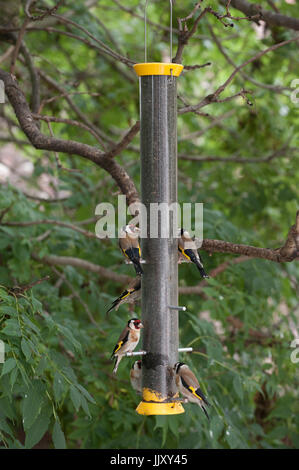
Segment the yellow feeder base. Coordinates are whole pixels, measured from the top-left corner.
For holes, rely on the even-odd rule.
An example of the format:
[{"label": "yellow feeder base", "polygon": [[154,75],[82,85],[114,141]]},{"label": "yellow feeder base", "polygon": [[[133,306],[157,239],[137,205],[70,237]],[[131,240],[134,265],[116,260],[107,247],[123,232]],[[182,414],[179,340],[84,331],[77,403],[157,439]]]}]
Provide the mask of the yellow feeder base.
[{"label": "yellow feeder base", "polygon": [[136,409],[137,413],[143,415],[168,415],[181,414],[185,412],[184,408],[183,407],[180,402],[168,403],[155,403],[142,401],[138,406]]},{"label": "yellow feeder base", "polygon": [[155,75],[172,75],[177,78],[181,73],[184,67],[180,64],[170,63],[157,63],[143,63],[135,64],[133,67],[135,71],[138,76]]},{"label": "yellow feeder base", "polygon": [[[179,401],[167,402],[165,397],[164,397],[159,393],[147,388],[143,388],[143,400],[136,409],[137,413],[143,415],[166,415],[181,414],[185,412],[184,408]],[[174,398],[178,398],[177,394]]]}]

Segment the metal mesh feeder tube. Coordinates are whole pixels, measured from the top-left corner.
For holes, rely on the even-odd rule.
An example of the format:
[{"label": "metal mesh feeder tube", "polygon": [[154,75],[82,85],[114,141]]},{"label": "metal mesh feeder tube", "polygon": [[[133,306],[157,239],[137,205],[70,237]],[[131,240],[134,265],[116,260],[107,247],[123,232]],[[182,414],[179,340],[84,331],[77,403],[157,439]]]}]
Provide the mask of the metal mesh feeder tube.
[{"label": "metal mesh feeder tube", "polygon": [[177,202],[177,78],[183,68],[181,64],[147,63],[133,66],[140,79],[141,170],[141,201],[146,209],[146,238],[141,238],[142,256],[145,261],[142,282],[142,321],[144,325],[143,348],[148,353],[142,357],[142,401],[136,409],[139,414],[150,415],[183,413],[184,409],[179,401],[173,368],[178,358],[178,311],[168,307],[178,305],[178,254],[176,233],[178,228],[169,230],[168,236],[161,236],[162,225],[160,216],[160,225],[157,237],[153,237],[151,231],[152,227],[151,210],[152,205],[162,204],[170,205]]}]

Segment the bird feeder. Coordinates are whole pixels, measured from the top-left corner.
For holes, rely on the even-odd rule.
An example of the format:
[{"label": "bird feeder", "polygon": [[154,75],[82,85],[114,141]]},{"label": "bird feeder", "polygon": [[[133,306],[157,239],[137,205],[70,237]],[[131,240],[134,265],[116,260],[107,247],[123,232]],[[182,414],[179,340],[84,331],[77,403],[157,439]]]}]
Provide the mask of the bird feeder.
[{"label": "bird feeder", "polygon": [[[147,0],[145,8],[145,62],[133,66],[139,78],[140,90],[141,171],[141,201],[147,209],[147,238],[141,238],[142,256],[145,261],[142,282],[142,323],[144,324],[143,349],[147,353],[142,356],[142,400],[136,411],[143,415],[166,415],[183,413],[184,410],[179,399],[174,375],[173,366],[178,360],[178,347],[179,343],[178,330],[178,259],[178,241],[171,231],[168,238],[150,238],[150,203],[166,203],[170,205],[177,202],[177,79],[183,69],[182,64],[168,63],[156,63],[147,62],[147,47],[146,16]],[[172,1],[170,0],[170,62],[172,57]]]}]

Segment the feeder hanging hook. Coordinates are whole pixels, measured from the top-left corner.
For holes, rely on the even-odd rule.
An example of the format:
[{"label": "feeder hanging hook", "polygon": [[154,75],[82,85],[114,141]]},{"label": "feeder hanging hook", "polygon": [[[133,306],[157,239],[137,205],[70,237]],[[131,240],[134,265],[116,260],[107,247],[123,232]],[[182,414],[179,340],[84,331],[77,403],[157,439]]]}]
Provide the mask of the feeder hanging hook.
[{"label": "feeder hanging hook", "polygon": [[[148,0],[146,0],[144,12],[144,33],[145,39],[144,37],[145,47],[145,64],[147,61],[147,12]],[[172,62],[172,21],[173,7],[172,0],[170,0],[170,62]]]}]

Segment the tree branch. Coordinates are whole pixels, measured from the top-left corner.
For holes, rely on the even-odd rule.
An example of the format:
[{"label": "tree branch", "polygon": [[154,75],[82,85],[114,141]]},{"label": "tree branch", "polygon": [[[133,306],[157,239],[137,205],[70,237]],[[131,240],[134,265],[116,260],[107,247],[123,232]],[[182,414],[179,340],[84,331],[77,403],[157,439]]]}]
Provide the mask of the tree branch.
[{"label": "tree branch", "polygon": [[[232,243],[219,240],[204,239],[202,243],[201,249],[211,253],[218,252],[236,254],[242,255],[234,259],[226,261],[210,272],[210,276],[214,277],[218,275],[230,266],[243,262],[253,258],[258,258],[280,263],[285,262],[290,262],[299,258],[299,211],[298,209],[296,216],[296,222],[290,229],[285,244],[280,248],[274,250],[270,249]],[[82,259],[71,257],[51,255],[47,255],[41,258],[35,253],[30,254],[33,259],[44,264],[52,265],[69,265],[77,268],[81,268],[97,274],[106,279],[124,284],[128,284],[133,277],[115,273],[111,270]],[[201,294],[203,288],[206,284],[206,281],[202,281],[198,286],[179,287],[179,293],[184,295],[195,294]]]},{"label": "tree branch", "polygon": [[[275,12],[270,11],[263,8],[258,4],[254,4],[245,0],[231,0],[230,5],[250,17],[259,14],[261,19],[266,22],[268,26],[279,26],[294,30],[299,31],[299,19],[297,18],[291,17]],[[226,0],[221,0],[221,4],[226,4]]]},{"label": "tree branch", "polygon": [[105,170],[110,174],[126,197],[128,205],[139,200],[138,192],[132,180],[127,173],[124,168],[119,165],[115,160],[108,157],[98,149],[89,145],[71,140],[65,140],[47,136],[42,133],[35,124],[33,117],[25,98],[17,83],[16,79],[8,73],[0,69],[0,79],[2,79],[5,85],[5,91],[18,119],[21,128],[35,148],[77,155],[87,159],[93,162]]},{"label": "tree branch", "polygon": [[46,255],[41,258],[35,253],[32,253],[31,256],[34,260],[47,265],[53,266],[57,265],[64,266],[72,266],[76,268],[84,269],[99,275],[102,278],[113,281],[119,283],[125,284],[129,283],[132,279],[132,277],[126,275],[114,273],[114,272],[104,267],[83,259],[73,257],[50,255]]},{"label": "tree branch", "polygon": [[299,257],[299,209],[296,215],[296,222],[290,229],[288,233],[286,242],[281,248],[275,249],[262,248],[222,241],[223,240],[216,240],[204,239],[200,248],[210,253],[217,252],[245,255],[249,257],[260,258],[280,263],[283,262],[291,262]]}]

